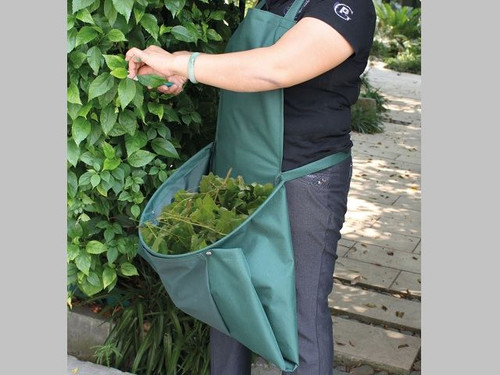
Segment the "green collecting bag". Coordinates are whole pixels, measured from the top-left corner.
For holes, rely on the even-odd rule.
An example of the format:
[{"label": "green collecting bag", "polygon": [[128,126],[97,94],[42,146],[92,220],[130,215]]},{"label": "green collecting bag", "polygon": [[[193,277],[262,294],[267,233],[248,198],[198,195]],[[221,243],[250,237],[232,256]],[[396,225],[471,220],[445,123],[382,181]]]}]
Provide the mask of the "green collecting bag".
[{"label": "green collecting bag", "polygon": [[[198,251],[177,255],[160,254],[150,249],[139,232],[140,243],[139,254],[147,260],[159,275],[169,295],[179,309],[243,343],[251,350],[279,366],[282,370],[292,371],[298,362],[293,252],[286,201],[286,192],[283,181],[277,184],[269,197],[239,226],[224,238]],[[164,206],[171,202],[176,192],[182,190],[197,191],[202,176],[208,174],[212,148],[210,144],[197,153],[170,176],[153,195],[142,214],[140,223],[153,222]]]}]

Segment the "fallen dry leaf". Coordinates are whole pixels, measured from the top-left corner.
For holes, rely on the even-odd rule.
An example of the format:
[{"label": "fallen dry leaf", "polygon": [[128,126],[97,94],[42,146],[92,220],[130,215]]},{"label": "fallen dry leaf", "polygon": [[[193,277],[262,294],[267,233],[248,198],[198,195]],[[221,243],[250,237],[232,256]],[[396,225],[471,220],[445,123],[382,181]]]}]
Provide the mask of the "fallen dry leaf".
[{"label": "fallen dry leaf", "polygon": [[410,346],[407,344],[400,344],[402,345],[398,345],[398,349],[408,347]]}]

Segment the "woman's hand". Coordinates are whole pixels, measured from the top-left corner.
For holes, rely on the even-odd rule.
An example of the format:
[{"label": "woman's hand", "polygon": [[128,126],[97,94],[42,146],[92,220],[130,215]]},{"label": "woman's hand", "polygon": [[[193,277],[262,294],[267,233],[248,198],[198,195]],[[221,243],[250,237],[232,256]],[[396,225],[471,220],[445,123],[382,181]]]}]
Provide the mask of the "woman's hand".
[{"label": "woman's hand", "polygon": [[128,51],[125,56],[125,60],[129,62],[129,73],[128,77],[132,79],[138,75],[154,74],[165,78],[165,81],[171,82],[172,86],[169,87],[165,85],[159,86],[157,89],[160,93],[178,95],[183,89],[183,87],[187,80],[187,78],[173,73],[172,69],[169,69],[168,63],[173,61],[173,55],[180,54],[190,54],[186,51],[181,51],[171,54],[159,47],[153,45],[143,50],[134,47]]}]

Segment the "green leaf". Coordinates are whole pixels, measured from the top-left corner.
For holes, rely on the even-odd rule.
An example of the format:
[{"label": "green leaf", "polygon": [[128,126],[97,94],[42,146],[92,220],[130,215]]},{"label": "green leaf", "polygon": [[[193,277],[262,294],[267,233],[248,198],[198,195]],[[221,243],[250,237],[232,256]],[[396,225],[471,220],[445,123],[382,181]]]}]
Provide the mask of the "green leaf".
[{"label": "green leaf", "polygon": [[119,253],[116,247],[110,247],[107,252],[106,256],[109,264],[113,264],[114,262],[118,257]]},{"label": "green leaf", "polygon": [[166,82],[164,78],[160,76],[153,74],[147,74],[143,75],[137,75],[138,82],[145,86],[156,88],[162,85]]},{"label": "green leaf", "polygon": [[113,146],[108,143],[104,141],[102,143],[102,147],[104,154],[106,158],[111,159],[115,157],[116,152]]},{"label": "green leaf", "polygon": [[75,260],[76,258],[79,254],[80,253],[78,245],[74,244],[69,244],[67,250],[67,259],[71,261]]},{"label": "green leaf", "polygon": [[105,267],[102,278],[103,280],[103,285],[105,289],[108,285],[111,285],[117,278],[116,270],[110,267]]},{"label": "green leaf", "polygon": [[102,288],[102,284],[100,279],[96,272],[90,272],[89,276],[87,277],[87,281],[93,286]]},{"label": "green leaf", "polygon": [[102,95],[106,93],[113,87],[114,83],[114,78],[108,73],[102,73],[90,84],[89,89],[89,101],[94,98]]},{"label": "green leaf", "polygon": [[114,55],[104,54],[103,56],[105,60],[106,64],[110,70],[113,70],[119,68],[126,68],[127,64],[127,63],[123,57],[119,55]]},{"label": "green leaf", "polygon": [[152,161],[155,157],[155,154],[145,150],[137,150],[128,157],[127,160],[131,166],[136,167],[142,167],[146,165]]},{"label": "green leaf", "polygon": [[102,290],[102,285],[98,286],[92,285],[86,277],[80,284],[79,282],[79,287],[82,291],[84,293],[89,296],[92,296],[96,294]]},{"label": "green leaf", "polygon": [[105,171],[107,170],[112,171],[116,169],[121,163],[121,160],[116,158],[112,158],[114,159],[105,159],[103,165],[103,169],[101,170]]},{"label": "green leaf", "polygon": [[180,124],[180,119],[175,109],[170,106],[171,105],[165,105],[164,108],[167,120],[172,122],[176,122]]},{"label": "green leaf", "polygon": [[125,262],[120,265],[120,269],[121,273],[125,276],[129,276],[138,275],[138,273],[136,268],[133,264],[126,262]]},{"label": "green leaf", "polygon": [[101,181],[101,179],[99,175],[97,174],[93,174],[90,179],[91,185],[94,188],[99,185],[99,184]]},{"label": "green leaf", "polygon": [[194,34],[185,27],[180,25],[177,25],[172,28],[171,32],[176,39],[180,41],[188,42],[188,43],[197,41],[197,38],[195,34]]},{"label": "green leaf", "polygon": [[115,108],[112,106],[107,106],[101,110],[100,116],[100,120],[102,131],[103,129],[104,134],[108,135],[108,134],[111,130],[117,121],[118,115],[115,111]]},{"label": "green leaf", "polygon": [[89,254],[85,252],[81,252],[76,258],[75,260],[75,264],[80,271],[87,275],[89,274],[89,272],[91,264],[91,258]]},{"label": "green leaf", "polygon": [[87,23],[91,24],[95,24],[95,23],[88,9],[83,9],[77,12],[79,13],[76,14],[76,18],[81,21]]},{"label": "green leaf", "polygon": [[136,86],[134,81],[130,79],[124,79],[119,83],[118,90],[118,95],[122,109],[123,109],[132,101],[135,96],[136,92]]},{"label": "green leaf", "polygon": [[78,32],[76,36],[75,48],[76,47],[80,45],[88,43],[97,37],[99,33],[92,27],[90,26],[83,26]]},{"label": "green leaf", "polygon": [[70,54],[69,58],[71,62],[73,67],[77,69],[80,68],[83,63],[86,59],[87,57],[86,53],[79,51],[74,51]]},{"label": "green leaf", "polygon": [[75,29],[73,28],[67,32],[67,53],[70,53],[75,47],[76,41],[76,37],[78,33],[79,32]]},{"label": "green leaf", "polygon": [[147,106],[150,113],[157,115],[160,121],[162,120],[164,112],[164,107],[162,103],[149,102]]},{"label": "green leaf", "polygon": [[114,42],[118,42],[127,41],[127,39],[123,33],[123,32],[117,29],[113,29],[108,32],[107,37],[110,41]]},{"label": "green leaf", "polygon": [[214,20],[222,21],[224,18],[226,12],[222,10],[217,10],[219,11],[211,11],[210,14],[209,19]]},{"label": "green leaf", "polygon": [[78,86],[73,82],[71,82],[67,90],[67,101],[71,103],[78,104],[82,104],[80,97],[79,92]]},{"label": "green leaf", "polygon": [[134,16],[137,25],[140,22],[145,13],[145,9],[146,8],[142,7],[135,6],[133,10]]},{"label": "green leaf", "polygon": [[73,171],[68,171],[67,174],[67,190],[68,196],[72,197],[73,198],[75,197],[78,190],[78,181],[76,175]]},{"label": "green leaf", "polygon": [[111,0],[104,0],[104,16],[107,18],[109,23],[112,28],[117,18],[117,12],[113,5]]},{"label": "green leaf", "polygon": [[73,0],[72,3],[72,10],[73,14],[84,8],[85,8],[93,4],[96,0]]},{"label": "green leaf", "polygon": [[142,110],[142,106],[144,101],[144,95],[143,90],[139,89],[137,89],[138,85],[140,85],[140,84],[134,81],[136,85],[136,94],[133,100],[133,103],[136,108]]},{"label": "green leaf", "polygon": [[218,41],[222,41],[222,36],[216,32],[217,31],[213,29],[209,29],[207,33],[208,39],[211,40]]},{"label": "green leaf", "polygon": [[92,240],[87,243],[86,248],[87,253],[92,254],[100,254],[107,251],[107,246],[104,244],[96,240]]},{"label": "green leaf", "polygon": [[126,134],[125,139],[125,145],[127,153],[129,156],[146,145],[148,141],[147,136],[144,132],[138,131],[133,135]]},{"label": "green leaf", "polygon": [[100,49],[96,46],[92,46],[87,52],[87,60],[95,75],[97,75],[102,64],[102,53]]},{"label": "green leaf", "polygon": [[122,80],[123,79],[127,78],[128,74],[128,71],[124,68],[118,68],[111,71],[110,74],[115,77]]},{"label": "green leaf", "polygon": [[180,11],[184,8],[186,0],[164,0],[165,7],[171,12],[173,17],[175,18]]},{"label": "green leaf", "polygon": [[78,117],[82,117],[87,118],[87,116],[89,112],[92,108],[92,104],[91,103],[87,103],[86,105],[81,107],[78,111],[77,115]]},{"label": "green leaf", "polygon": [[67,159],[73,167],[76,167],[78,160],[79,160],[80,152],[79,146],[77,145],[73,139],[68,139],[67,142]]},{"label": "green leaf", "polygon": [[132,10],[134,2],[134,0],[112,0],[114,7],[118,13],[119,13],[124,16],[127,23],[129,22],[130,17]]},{"label": "green leaf", "polygon": [[164,156],[178,159],[180,157],[179,156],[175,148],[172,144],[172,143],[165,139],[161,138],[155,138],[151,143],[153,150],[158,154]]},{"label": "green leaf", "polygon": [[140,213],[140,207],[136,204],[135,204],[131,207],[131,211],[132,215],[136,218],[139,217]]},{"label": "green leaf", "polygon": [[85,140],[90,133],[91,131],[91,125],[89,121],[84,118],[80,117],[79,117],[77,118],[76,118],[72,125],[72,136],[76,144],[77,145],[78,145],[84,140]]},{"label": "green leaf", "polygon": [[149,14],[144,14],[140,21],[140,25],[143,26],[146,31],[155,39],[158,39],[159,29],[157,18],[153,15],[148,13]]},{"label": "green leaf", "polygon": [[129,110],[125,109],[119,114],[119,118],[118,120],[120,125],[124,128],[127,133],[133,135],[136,131],[138,126],[137,122],[137,118],[133,112]]}]

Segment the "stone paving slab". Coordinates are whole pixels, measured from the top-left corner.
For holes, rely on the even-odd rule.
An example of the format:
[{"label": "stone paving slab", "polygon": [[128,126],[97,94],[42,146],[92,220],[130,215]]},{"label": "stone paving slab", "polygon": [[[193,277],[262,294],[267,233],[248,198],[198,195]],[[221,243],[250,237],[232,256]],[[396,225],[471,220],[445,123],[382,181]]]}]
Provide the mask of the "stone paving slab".
[{"label": "stone paving slab", "polygon": [[404,235],[420,237],[421,235],[421,213],[418,211],[413,211],[400,208],[396,209],[392,207],[385,210],[377,220],[371,227],[376,229],[383,230],[388,228],[395,233]]},{"label": "stone paving slab", "polygon": [[413,252],[417,254],[421,254],[421,241],[417,246]]},{"label": "stone paving slab", "polygon": [[[420,241],[420,238],[413,236],[403,235],[396,233],[390,232],[388,228],[379,229],[373,228],[356,228],[356,231],[349,231],[349,225],[347,225],[345,231],[342,227],[341,233],[345,238],[359,243],[376,245],[406,252],[412,252],[416,247]],[[413,272],[413,269],[409,270]]]},{"label": "stone paving slab", "polygon": [[393,283],[390,287],[390,290],[395,291],[408,293],[408,292],[412,295],[417,296],[421,296],[421,274],[404,271],[402,271],[397,277]]},{"label": "stone paving slab", "polygon": [[397,374],[406,375],[410,374],[412,365],[420,349],[421,341],[419,337],[411,336],[363,323],[353,320],[336,317],[332,317],[335,343],[334,350],[334,360],[336,364],[345,364],[350,365],[367,364],[377,369],[386,371]]},{"label": "stone paving slab", "polygon": [[397,277],[400,271],[395,269],[371,264],[343,257],[344,258],[338,258],[335,265],[334,277],[349,282],[353,285],[360,284],[388,290],[390,286]]},{"label": "stone paving slab", "polygon": [[420,331],[421,327],[421,306],[420,302],[411,301],[403,298],[398,298],[388,295],[372,291],[346,285],[336,282],[328,298],[329,307],[338,315],[340,313],[345,313],[358,319],[369,323],[384,324],[399,328]]},{"label": "stone paving slab", "polygon": [[67,375],[134,375],[128,372],[123,372],[117,369],[95,364],[95,363],[80,360],[75,357],[71,355],[67,355]]},{"label": "stone paving slab", "polygon": [[420,273],[421,268],[420,255],[413,253],[394,249],[386,247],[362,243],[358,247],[358,244],[349,250],[346,256],[348,258],[373,264],[416,273]]},{"label": "stone paving slab", "polygon": [[421,211],[421,198],[419,197],[414,197],[416,196],[409,197],[405,195],[406,196],[400,196],[397,201],[393,203],[392,207],[397,208],[402,208],[411,210],[416,211]]}]

